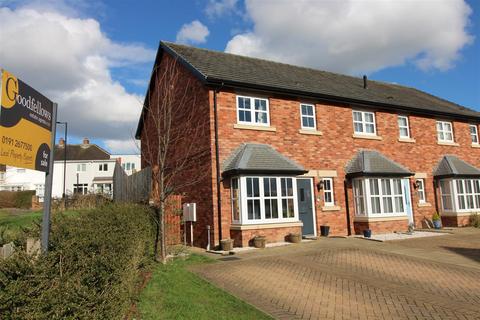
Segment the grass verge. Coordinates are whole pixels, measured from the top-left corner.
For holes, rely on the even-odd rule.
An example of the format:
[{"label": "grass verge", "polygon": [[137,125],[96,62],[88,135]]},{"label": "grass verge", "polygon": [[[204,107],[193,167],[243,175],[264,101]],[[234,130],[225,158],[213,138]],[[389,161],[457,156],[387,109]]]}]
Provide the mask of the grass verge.
[{"label": "grass verge", "polygon": [[139,297],[138,308],[142,319],[272,319],[254,307],[214,286],[186,269],[190,265],[213,262],[213,260],[199,255],[191,255],[185,260],[178,259],[165,266],[156,266],[150,281]]}]

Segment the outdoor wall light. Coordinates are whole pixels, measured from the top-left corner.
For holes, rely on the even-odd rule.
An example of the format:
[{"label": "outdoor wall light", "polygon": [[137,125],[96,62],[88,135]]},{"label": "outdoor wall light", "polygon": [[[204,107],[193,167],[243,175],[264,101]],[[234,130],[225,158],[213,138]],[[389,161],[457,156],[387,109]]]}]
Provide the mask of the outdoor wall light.
[{"label": "outdoor wall light", "polygon": [[420,183],[418,180],[414,182],[413,185],[414,189],[418,189],[420,187]]},{"label": "outdoor wall light", "polygon": [[317,191],[319,191],[323,189],[324,185],[324,181],[322,180],[318,182],[316,186],[317,186]]}]

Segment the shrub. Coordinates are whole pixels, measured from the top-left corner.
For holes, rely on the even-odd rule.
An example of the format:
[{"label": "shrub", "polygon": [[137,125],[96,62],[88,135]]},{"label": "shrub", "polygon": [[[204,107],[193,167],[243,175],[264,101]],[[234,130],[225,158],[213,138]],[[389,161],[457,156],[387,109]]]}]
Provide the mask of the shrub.
[{"label": "shrub", "polygon": [[30,209],[32,205],[32,198],[35,194],[35,190],[29,190],[27,191],[0,191],[0,208],[17,208]]},{"label": "shrub", "polygon": [[469,225],[478,228],[480,228],[480,215],[476,213],[471,215],[470,214],[469,221]]},{"label": "shrub", "polygon": [[55,214],[52,224],[49,253],[36,259],[18,251],[13,257],[0,262],[0,319],[120,319],[131,304],[140,270],[147,260],[151,236],[148,209],[140,206],[124,205],[108,205],[97,209],[82,211],[75,215]]},{"label": "shrub", "polygon": [[438,212],[435,212],[432,217],[432,221],[436,221],[441,220],[441,218]]}]

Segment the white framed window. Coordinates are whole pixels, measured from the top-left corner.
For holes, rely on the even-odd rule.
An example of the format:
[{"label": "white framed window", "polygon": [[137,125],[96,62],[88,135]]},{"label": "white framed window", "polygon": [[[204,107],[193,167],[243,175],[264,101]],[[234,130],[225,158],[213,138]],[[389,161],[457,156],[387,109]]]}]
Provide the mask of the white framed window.
[{"label": "white framed window", "polygon": [[269,106],[268,99],[243,96],[237,96],[237,119],[238,123],[243,124],[249,124],[266,126],[270,126],[269,111]]},{"label": "white framed window", "polygon": [[469,128],[470,128],[470,132],[472,144],[478,144],[479,142],[478,132],[478,128],[477,125],[470,125]]},{"label": "white framed window", "polygon": [[237,178],[232,178],[231,181],[231,192],[232,212],[232,222],[236,222],[240,221],[240,202],[239,183],[239,179]]},{"label": "white framed window", "polygon": [[303,129],[307,129],[316,130],[316,121],[315,110],[315,106],[311,104],[300,104],[301,124],[301,128]]},{"label": "white framed window", "polygon": [[453,209],[453,203],[452,199],[453,195],[453,189],[451,185],[451,181],[449,180],[440,180],[439,183],[441,198],[443,211],[452,211]]},{"label": "white framed window", "polygon": [[324,201],[324,205],[327,206],[334,206],[334,199],[333,182],[333,178],[323,178],[323,187]]},{"label": "white framed window", "polygon": [[370,112],[354,110],[353,113],[353,118],[354,132],[355,134],[366,135],[376,135],[375,113],[371,112]]},{"label": "white framed window", "polygon": [[445,179],[439,181],[440,191],[442,199],[442,207],[443,211],[466,212],[476,212],[480,210],[480,179]]},{"label": "white framed window", "polygon": [[99,164],[99,171],[108,171],[108,164]]},{"label": "white framed window", "polygon": [[384,216],[391,216],[406,215],[406,198],[407,196],[404,191],[404,187],[405,183],[409,183],[408,179],[394,178],[387,178],[358,178],[353,180],[353,189],[355,205],[355,214],[358,216],[371,216],[375,217]]},{"label": "white framed window", "polygon": [[88,192],[88,184],[74,184],[73,192],[76,194],[87,194]]},{"label": "white framed window", "polygon": [[86,170],[86,164],[77,164],[77,172],[85,172]]},{"label": "white framed window", "polygon": [[400,138],[406,138],[406,139],[410,138],[410,132],[409,125],[409,121],[407,116],[398,116],[399,135]]},{"label": "white framed window", "polygon": [[419,202],[420,203],[426,203],[426,199],[425,186],[424,179],[418,179],[416,180],[417,186],[417,191]]},{"label": "white framed window", "polygon": [[441,142],[454,142],[453,129],[452,124],[451,122],[443,121],[437,121],[436,125],[437,127],[437,133],[438,141]]},{"label": "white framed window", "polygon": [[231,183],[232,219],[235,223],[244,224],[274,223],[285,222],[298,221],[298,211],[296,185],[296,179],[293,177],[263,176],[241,176],[232,178]]}]

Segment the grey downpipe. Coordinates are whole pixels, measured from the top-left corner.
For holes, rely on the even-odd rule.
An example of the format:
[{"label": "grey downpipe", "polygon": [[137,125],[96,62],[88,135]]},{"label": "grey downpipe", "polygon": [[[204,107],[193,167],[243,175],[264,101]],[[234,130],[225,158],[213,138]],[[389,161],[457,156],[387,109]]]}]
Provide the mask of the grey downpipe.
[{"label": "grey downpipe", "polygon": [[344,184],[345,200],[346,214],[347,226],[348,236],[352,235],[351,226],[350,215],[349,204],[348,195],[347,180],[344,180]]}]

